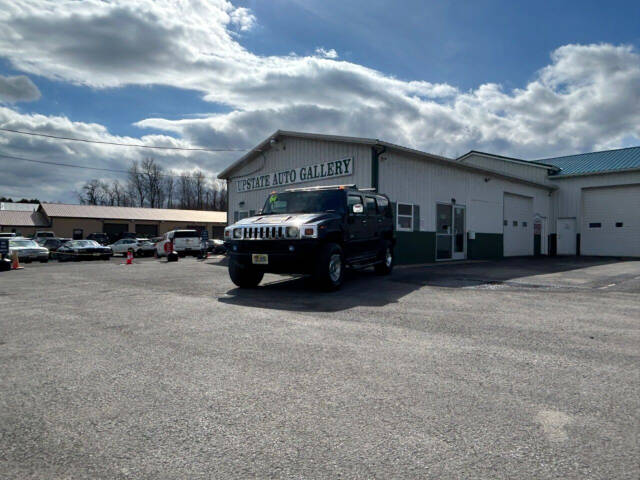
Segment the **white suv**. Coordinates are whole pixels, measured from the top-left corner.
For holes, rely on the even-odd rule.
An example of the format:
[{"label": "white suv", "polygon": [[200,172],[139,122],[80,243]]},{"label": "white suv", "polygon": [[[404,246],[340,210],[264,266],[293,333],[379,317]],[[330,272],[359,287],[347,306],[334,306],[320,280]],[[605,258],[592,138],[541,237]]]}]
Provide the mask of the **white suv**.
[{"label": "white suv", "polygon": [[173,251],[177,252],[180,256],[184,256],[188,254],[197,255],[201,254],[201,241],[197,230],[175,230],[165,233],[160,241],[156,245],[157,256],[166,256],[167,254],[164,246],[168,243],[173,243]]}]

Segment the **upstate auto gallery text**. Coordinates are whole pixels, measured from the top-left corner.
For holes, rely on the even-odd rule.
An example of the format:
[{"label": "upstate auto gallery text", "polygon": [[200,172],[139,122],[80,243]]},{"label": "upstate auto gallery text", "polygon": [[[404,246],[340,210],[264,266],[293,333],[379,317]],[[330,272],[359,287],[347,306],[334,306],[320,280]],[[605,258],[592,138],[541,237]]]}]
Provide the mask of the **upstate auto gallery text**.
[{"label": "upstate auto gallery text", "polygon": [[275,187],[311,181],[324,178],[337,177],[351,175],[353,172],[353,158],[346,158],[344,159],[321,163],[309,166],[298,167],[294,169],[284,170],[237,180],[237,191],[242,192]]}]

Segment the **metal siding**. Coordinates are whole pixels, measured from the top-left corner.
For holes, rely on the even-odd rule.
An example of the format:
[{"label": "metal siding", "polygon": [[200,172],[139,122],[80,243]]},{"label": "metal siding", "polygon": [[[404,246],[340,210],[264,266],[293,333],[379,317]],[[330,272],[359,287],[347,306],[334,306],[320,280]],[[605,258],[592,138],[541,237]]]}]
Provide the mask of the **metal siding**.
[{"label": "metal siding", "polygon": [[503,174],[521,178],[530,181],[546,184],[550,184],[547,175],[547,170],[543,169],[538,166],[531,166],[479,155],[472,154],[461,163],[474,165],[478,167],[495,171]]},{"label": "metal siding", "polygon": [[[277,192],[291,188],[321,185],[347,184],[354,183],[361,187],[371,187],[371,146],[300,138],[284,137],[279,143],[277,149],[271,148],[264,153],[264,166],[262,155],[256,158],[236,172],[230,180],[229,185],[229,218],[233,218],[233,212],[241,210],[257,210],[262,209],[267,195],[273,191]],[[237,192],[236,180],[250,174],[265,174],[286,169],[316,164],[322,162],[342,159],[348,157],[354,158],[354,171],[353,175],[332,178],[246,192]],[[243,207],[238,206],[240,201],[245,201]]]},{"label": "metal siding", "polygon": [[[578,233],[580,233],[581,218],[581,200],[583,188],[602,187],[635,184],[640,184],[640,172],[629,172],[625,173],[613,173],[601,175],[574,177],[555,180],[553,182],[558,188],[553,195],[555,207],[555,218],[567,218],[574,217],[579,220],[577,223]],[[549,223],[550,227],[554,229],[551,233],[555,233],[555,221]]]},{"label": "metal siding", "polygon": [[[420,231],[435,231],[435,210],[437,202],[450,203],[452,198],[456,198],[456,203],[467,207],[467,230],[482,233],[502,233],[503,195],[505,191],[533,198],[533,213],[547,218],[551,216],[551,204],[548,191],[544,189],[496,178],[491,178],[488,175],[467,171],[394,152],[383,154],[380,164],[380,192],[385,193],[395,202],[412,203],[420,205]],[[487,183],[484,178],[490,178]]]}]

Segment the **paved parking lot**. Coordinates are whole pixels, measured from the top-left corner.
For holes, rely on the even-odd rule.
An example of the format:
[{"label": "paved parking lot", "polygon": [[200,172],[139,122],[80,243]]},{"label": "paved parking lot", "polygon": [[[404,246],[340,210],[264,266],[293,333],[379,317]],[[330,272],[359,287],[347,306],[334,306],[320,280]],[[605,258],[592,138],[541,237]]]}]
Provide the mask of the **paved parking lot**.
[{"label": "paved parking lot", "polygon": [[520,478],[640,478],[640,449],[640,262],[605,259],[521,259],[397,269],[391,277],[379,278],[368,272],[352,274],[341,292],[319,293],[303,278],[266,276],[263,287],[241,292],[230,283],[222,259],[166,261],[143,259],[124,267],[120,258],[105,262],[31,264],[21,271],[0,274],[0,471],[3,478]]}]

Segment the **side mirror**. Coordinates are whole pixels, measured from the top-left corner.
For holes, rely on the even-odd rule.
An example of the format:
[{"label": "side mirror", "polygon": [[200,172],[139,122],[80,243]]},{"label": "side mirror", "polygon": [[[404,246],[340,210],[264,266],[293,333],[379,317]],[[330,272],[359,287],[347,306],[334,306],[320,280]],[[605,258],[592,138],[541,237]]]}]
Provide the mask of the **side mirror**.
[{"label": "side mirror", "polygon": [[356,214],[361,214],[364,212],[364,208],[362,204],[354,204],[353,207],[353,213]]},{"label": "side mirror", "polygon": [[264,210],[260,209],[256,212],[256,215],[262,215],[263,211]]}]

